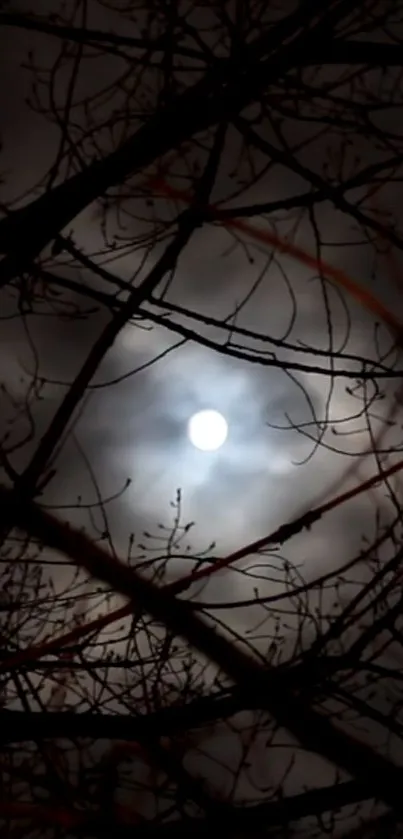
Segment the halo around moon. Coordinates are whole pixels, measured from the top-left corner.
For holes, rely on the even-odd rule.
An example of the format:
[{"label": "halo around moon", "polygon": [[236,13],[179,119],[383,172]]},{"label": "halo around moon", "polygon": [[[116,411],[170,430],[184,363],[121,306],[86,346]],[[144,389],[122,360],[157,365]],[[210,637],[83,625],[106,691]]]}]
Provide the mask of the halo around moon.
[{"label": "halo around moon", "polygon": [[193,415],[190,419],[188,425],[188,436],[193,445],[200,450],[205,451],[213,451],[217,450],[224,444],[228,434],[228,425],[222,414],[214,410],[203,410]]}]

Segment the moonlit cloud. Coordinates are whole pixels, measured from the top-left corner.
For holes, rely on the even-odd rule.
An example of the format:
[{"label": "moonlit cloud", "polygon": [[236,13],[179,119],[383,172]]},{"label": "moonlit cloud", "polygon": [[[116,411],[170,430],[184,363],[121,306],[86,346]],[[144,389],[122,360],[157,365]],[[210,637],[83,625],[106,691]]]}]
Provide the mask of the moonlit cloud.
[{"label": "moonlit cloud", "polygon": [[[193,570],[195,553],[209,550],[209,559],[220,557],[269,533],[332,494],[372,475],[379,466],[374,457],[359,458],[390,409],[401,382],[385,383],[384,394],[366,415],[350,380],[250,363],[225,353],[226,341],[235,346],[238,336],[146,303],[143,310],[176,319],[225,347],[221,354],[149,321],[128,323],[111,346],[72,422],[39,503],[49,504],[56,514],[100,539],[125,559],[131,545],[133,563],[151,555],[150,544],[164,557],[180,491],[182,525],[192,524],[159,582],[169,582]],[[372,358],[389,350],[392,336],[357,301],[328,282],[323,294],[323,279],[291,257],[232,233],[220,224],[207,224],[196,230],[180,257],[173,276],[166,277],[154,294],[204,316],[252,330],[272,340],[258,345],[265,359],[296,360],[327,367],[329,347]],[[390,510],[388,491],[401,489],[399,475],[388,484],[338,508],[288,542],[260,554],[253,554],[191,587],[190,595],[239,636],[266,655],[270,638],[280,631],[285,656],[316,636],[318,623],[314,608],[306,620],[284,586],[285,559],[300,583],[340,567],[378,536]],[[26,444],[12,456],[14,468],[23,470],[111,314],[93,301],[66,291],[66,316],[21,318],[13,291],[0,290],[0,430],[10,444],[26,437]],[[234,794],[234,767],[247,756],[248,766],[235,793],[256,804],[257,786],[265,797],[281,781],[283,795],[304,791],[308,784],[334,784],[334,767],[306,749],[295,749],[292,737],[280,730],[273,739],[251,711],[244,711],[228,724],[219,722],[198,731],[206,753],[190,748],[184,759],[185,767],[221,796]],[[24,101],[30,90],[29,74],[20,67],[33,43],[38,63],[51,61],[61,44],[39,34],[0,30],[0,71],[11,82],[0,89],[4,149],[0,157],[0,198],[5,201],[32,190],[54,161],[59,149],[60,129],[28,109]],[[397,313],[401,310],[402,292],[390,282],[385,258],[374,264],[372,247],[357,243],[351,220],[325,201],[319,204],[318,221],[324,241],[322,259],[344,271]],[[88,256],[95,253],[106,269],[124,281],[139,284],[164,252],[166,238],[149,251],[140,270],[143,253],[131,243],[125,252],[102,254],[105,245],[101,202],[92,203],[64,230]],[[307,183],[284,166],[271,165],[267,174],[232,204],[272,201],[305,191]],[[225,444],[209,452],[196,448],[189,438],[189,419],[206,410],[218,411],[229,425]],[[161,197],[151,206],[135,199],[121,231],[129,240],[153,229],[154,215],[173,220],[180,205]],[[240,181],[250,170],[235,130],[230,130],[214,194],[214,202],[227,194],[232,169]],[[297,213],[276,217],[276,228],[301,248],[315,254],[317,244],[308,213],[300,220]],[[80,93],[99,90],[115,71],[115,57],[105,54],[92,60],[92,71],[79,80]],[[43,572],[57,598],[70,597],[75,585],[74,568],[48,564]],[[63,252],[57,259],[58,274],[110,293],[105,280],[73,265]],[[116,13],[92,2],[83,3],[91,27],[114,31]],[[105,710],[119,713],[125,675],[119,666],[108,671],[108,687],[117,690]],[[306,166],[322,172],[324,142],[322,138],[298,152]],[[278,613],[251,602],[257,595],[286,594]],[[173,684],[170,699],[178,700],[180,685],[173,651],[168,672],[160,681]],[[400,441],[402,414],[400,406],[383,442]],[[36,15],[55,13],[55,0],[36,0],[30,4]],[[122,638],[119,651],[126,655],[128,634],[114,623],[104,634]],[[352,138],[350,152],[367,161],[365,137]],[[354,569],[355,586],[368,580],[373,568],[359,563]],[[148,633],[137,633],[137,657],[150,655]],[[144,765],[136,758],[133,771],[145,800]],[[82,678],[81,689],[95,696],[97,689],[90,670]],[[313,351],[305,355],[277,348],[280,340]],[[323,613],[335,598],[334,587],[320,593]],[[389,700],[378,693],[374,701],[386,718],[390,711]],[[398,180],[389,205],[400,211],[401,185]],[[350,581],[336,593],[344,606],[351,597]],[[329,153],[338,151],[339,137],[328,131]],[[100,609],[120,607],[122,598],[114,595]],[[242,737],[253,731],[251,752],[243,751]],[[40,399],[31,398],[34,379],[42,381]],[[88,314],[77,320],[67,315],[77,305]],[[238,343],[252,352],[258,344],[240,337]],[[203,670],[204,687],[208,686],[215,666]],[[100,131],[99,148],[107,148],[110,136]],[[85,596],[95,595],[92,577],[83,589]],[[91,616],[99,615],[97,594],[90,604]],[[388,558],[389,545],[382,546],[375,560]],[[140,18],[150,4],[133,3]],[[291,140],[297,146],[300,139],[296,120]],[[264,228],[273,221],[260,217],[252,222]],[[108,224],[117,227],[114,208],[107,215]],[[164,627],[155,625],[155,639],[163,639]],[[398,654],[391,645],[388,650],[393,667]],[[343,476],[353,465],[355,471],[345,485]],[[51,564],[55,554],[45,550],[42,557]],[[98,497],[107,498],[105,518]],[[161,812],[166,803],[161,776]],[[93,747],[101,753],[105,745],[99,739]],[[9,5],[24,9],[27,4],[17,0]],[[209,4],[197,4],[201,16]]]},{"label": "moonlit cloud", "polygon": [[[183,521],[195,521],[189,541],[196,551],[215,540],[220,554],[266,534],[285,521],[311,507],[340,477],[369,440],[361,419],[351,419],[338,437],[329,429],[324,441],[342,453],[314,446],[314,442],[288,425],[299,425],[315,437],[317,420],[336,422],[357,412],[357,401],[346,391],[346,380],[337,380],[331,392],[329,378],[301,373],[291,377],[281,370],[247,363],[207,349],[190,341],[174,349],[179,337],[148,322],[146,329],[131,323],[120,333],[97,375],[75,430],[77,441],[87,455],[103,495],[117,493],[130,477],[131,484],[119,500],[108,505],[109,524],[118,549],[125,554],[129,534],[172,523],[170,503],[182,489]],[[174,277],[170,279],[167,299],[218,319],[236,315],[237,324],[273,337],[325,350],[330,345],[320,279],[288,256],[271,258],[270,250],[246,241],[236,248],[234,238],[222,227],[206,226],[196,231],[181,257]],[[47,385],[33,411],[38,437],[44,432],[61,398],[109,317],[100,309],[81,322],[37,320],[28,328],[4,321],[0,351],[0,375],[14,395],[23,396],[38,363],[40,376],[60,384]],[[28,87],[27,75],[17,69],[33,36],[39,50],[42,36],[24,34],[11,51],[9,39],[1,55],[5,72],[15,80],[12,98],[8,89],[2,90],[3,111],[9,115],[4,130],[4,198],[34,184],[57,152],[56,135],[23,104]],[[338,564],[357,549],[374,509],[374,497],[383,505],[382,493],[335,512],[287,546],[287,554],[309,577]],[[373,277],[371,252],[366,246],[338,247],[341,241],[355,240],[349,222],[327,205],[321,205],[321,229],[328,244],[322,249],[325,259],[348,273],[397,309],[401,298],[386,280],[382,260]],[[374,319],[345,294],[348,316],[337,292],[329,285],[334,347],[341,346],[350,328],[347,351],[371,356],[374,350]],[[74,438],[69,438],[60,455],[56,474],[47,488],[46,499],[53,503],[75,503],[78,492],[87,500],[94,499],[94,488]],[[231,429],[224,447],[209,453],[197,451],[187,437],[187,425],[191,415],[210,407],[224,415]],[[244,200],[261,201],[289,195],[302,184],[289,172],[274,170],[250,189]],[[89,253],[103,248],[99,208],[93,204],[71,225],[75,243]],[[235,575],[223,575],[214,578],[214,597],[247,596],[245,579]],[[130,281],[139,266],[140,254],[129,252],[108,264],[111,271]],[[294,232],[279,223],[300,247],[314,251],[315,243],[309,221],[302,221]],[[377,417],[386,414],[396,386],[386,387],[387,398],[377,408]],[[220,175],[216,195],[225,195],[231,161]],[[148,257],[140,275],[144,277],[164,248],[161,244]],[[307,165],[316,165],[320,149],[314,146],[305,152]],[[17,464],[25,465],[37,438],[18,455]],[[357,474],[361,478],[372,472],[375,464],[369,458]],[[80,276],[105,290],[103,283],[84,272]],[[384,350],[390,337],[382,328],[378,336]],[[70,517],[84,523],[84,514],[71,510]],[[230,137],[228,155],[235,159],[235,147]],[[253,619],[237,613],[236,622],[247,622]],[[168,218],[174,211],[161,203]],[[104,25],[106,20],[94,19],[93,26]],[[4,408],[0,421],[6,423],[8,414]],[[90,84],[101,83],[94,73]],[[133,221],[133,234],[142,226]],[[48,11],[45,2],[37,11]],[[276,351],[266,344],[264,351]]]}]

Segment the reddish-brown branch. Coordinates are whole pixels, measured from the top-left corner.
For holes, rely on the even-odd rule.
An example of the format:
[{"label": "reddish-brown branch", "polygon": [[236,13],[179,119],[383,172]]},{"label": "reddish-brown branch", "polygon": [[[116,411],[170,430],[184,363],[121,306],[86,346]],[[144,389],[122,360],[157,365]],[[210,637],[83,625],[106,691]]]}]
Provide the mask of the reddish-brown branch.
[{"label": "reddish-brown branch", "polygon": [[[402,322],[372,294],[353,280],[343,271],[316,257],[294,243],[281,237],[270,229],[261,229],[239,219],[231,219],[225,218],[222,223],[224,227],[235,229],[255,240],[272,247],[281,253],[284,253],[306,266],[313,269],[343,288],[363,306],[382,320],[390,327],[396,337],[400,337],[402,332]],[[171,186],[162,178],[152,178],[149,183],[150,190],[159,190],[164,194],[176,200],[180,200],[188,204],[193,198],[189,191],[177,189]],[[206,217],[220,222],[220,210],[208,204],[204,209]]]},{"label": "reddish-brown branch", "polygon": [[[347,480],[351,480],[358,475],[364,461],[371,455],[376,455],[376,452],[380,450],[388,430],[394,422],[400,407],[403,403],[403,387],[400,387],[392,401],[387,414],[380,429],[375,438],[371,440],[370,445],[363,450],[360,457],[352,463],[339,479],[328,488],[324,497],[327,498],[330,494],[338,493],[341,487],[346,484]],[[387,267],[389,276],[395,285],[399,290],[403,290],[403,284],[399,267],[392,253],[389,249],[386,254]],[[378,205],[376,200],[376,196],[382,188],[381,184],[372,195],[371,202],[374,210],[378,210]],[[402,347],[403,343],[401,330],[397,333],[394,331],[398,346]],[[378,240],[383,238],[378,233]]]},{"label": "reddish-brown branch", "polygon": [[191,646],[198,650],[239,686],[245,696],[261,697],[264,706],[279,726],[288,730],[304,748],[314,752],[361,780],[381,799],[401,813],[402,809],[398,769],[393,763],[331,723],[323,714],[310,708],[310,704],[292,690],[277,671],[274,685],[270,681],[273,677],[273,668],[263,668],[257,661],[227,639],[190,610],[188,605],[140,576],[124,563],[109,555],[98,545],[93,543],[82,533],[60,522],[33,503],[24,501],[8,488],[0,487],[0,501],[3,517],[14,521],[15,525],[53,549],[63,553],[92,576],[104,582],[131,601],[133,607],[140,606],[158,621],[162,621],[170,632],[185,638]]},{"label": "reddish-brown branch", "polygon": [[[202,568],[164,587],[166,591],[177,594],[186,590],[196,581],[210,576],[235,562],[261,550],[269,545],[282,544],[294,535],[310,526],[327,512],[369,490],[403,469],[403,459],[394,464],[388,469],[377,473],[367,480],[352,489],[337,496],[323,504],[289,522],[282,525],[270,534],[243,547],[220,559],[213,565],[209,564],[206,568]],[[78,626],[58,638],[53,638],[21,651],[0,662],[0,672],[11,670],[37,660],[47,654],[55,653],[64,646],[74,643],[88,634],[98,632],[110,624],[126,617],[132,613],[132,604],[128,603],[108,614],[97,617],[83,625]]]}]

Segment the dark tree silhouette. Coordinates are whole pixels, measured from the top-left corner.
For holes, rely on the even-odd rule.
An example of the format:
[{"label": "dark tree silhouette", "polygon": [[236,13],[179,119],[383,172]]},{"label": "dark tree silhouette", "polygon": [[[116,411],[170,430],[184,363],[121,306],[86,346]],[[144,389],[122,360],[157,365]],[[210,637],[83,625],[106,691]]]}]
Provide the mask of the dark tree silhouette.
[{"label": "dark tree silhouette", "polygon": [[[23,174],[5,169],[0,218],[0,315],[5,338],[1,356],[0,485],[1,553],[1,836],[206,836],[213,830],[228,836],[400,836],[402,820],[402,608],[401,419],[402,333],[400,261],[403,239],[400,200],[403,142],[401,126],[403,4],[398,0],[272,2],[152,0],[71,0],[29,12],[1,3],[1,39],[29,45],[23,69],[32,82],[28,101],[19,103],[27,124],[47,123],[45,167],[37,144]],[[114,412],[114,387],[173,356],[179,346],[184,354],[197,347],[228,364],[278,376],[303,396],[303,418],[286,409],[270,419],[271,430],[306,442],[303,459],[331,473],[292,515],[286,514],[270,532],[222,555],[213,544],[195,545],[180,493],[172,503],[172,522],[159,524],[157,511],[143,536],[116,536],[116,520],[130,486],[104,488],[90,446],[81,441],[84,412],[96,417],[91,396],[106,389]],[[320,523],[326,527],[334,514],[357,534],[334,565],[313,576],[306,562]],[[242,281],[226,282],[216,259],[216,276],[184,281],[216,236],[241,267]],[[138,353],[129,372],[110,375],[110,359],[127,331],[162,337],[152,358]],[[66,488],[69,452],[75,451],[72,486]],[[135,511],[136,531],[149,525],[140,511]],[[233,580],[242,582],[244,598],[234,594]],[[244,513],[229,509],[231,522]]]}]

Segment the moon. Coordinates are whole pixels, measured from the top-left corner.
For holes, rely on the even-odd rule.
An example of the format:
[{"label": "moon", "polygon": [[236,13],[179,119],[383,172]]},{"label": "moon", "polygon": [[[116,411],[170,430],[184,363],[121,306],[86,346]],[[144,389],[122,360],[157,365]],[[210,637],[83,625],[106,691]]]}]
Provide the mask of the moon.
[{"label": "moon", "polygon": [[227,422],[222,414],[215,410],[203,410],[193,415],[190,419],[188,425],[188,436],[193,445],[200,450],[205,451],[214,451],[219,449],[224,443],[227,437],[228,431],[228,426]]}]

